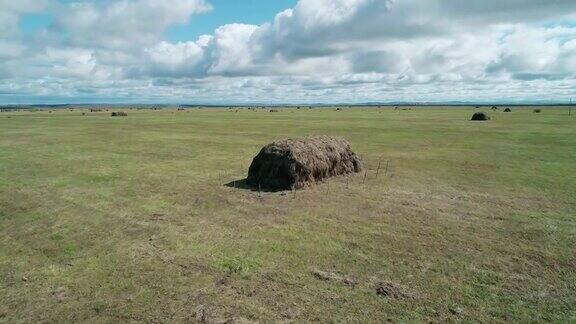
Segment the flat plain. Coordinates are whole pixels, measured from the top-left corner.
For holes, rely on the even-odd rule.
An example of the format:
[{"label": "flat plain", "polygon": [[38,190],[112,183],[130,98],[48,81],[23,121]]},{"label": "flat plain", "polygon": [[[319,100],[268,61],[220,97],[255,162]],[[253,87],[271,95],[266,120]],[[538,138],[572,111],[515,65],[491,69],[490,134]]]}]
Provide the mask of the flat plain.
[{"label": "flat plain", "polygon": [[[314,108],[284,108],[272,114],[266,109],[124,110],[128,117],[111,118],[110,113],[62,110],[0,113],[0,322],[223,322],[228,321],[363,322],[402,321],[565,322],[576,319],[576,116],[569,117],[567,107],[543,107],[539,115],[530,107],[513,107],[511,114],[482,108],[493,117],[490,122],[470,122],[474,107],[420,107],[407,110],[387,108]],[[365,163],[366,173],[332,179],[303,190],[291,192],[261,192],[240,188],[251,161],[263,145],[277,139],[310,135],[333,135],[345,137]]]}]

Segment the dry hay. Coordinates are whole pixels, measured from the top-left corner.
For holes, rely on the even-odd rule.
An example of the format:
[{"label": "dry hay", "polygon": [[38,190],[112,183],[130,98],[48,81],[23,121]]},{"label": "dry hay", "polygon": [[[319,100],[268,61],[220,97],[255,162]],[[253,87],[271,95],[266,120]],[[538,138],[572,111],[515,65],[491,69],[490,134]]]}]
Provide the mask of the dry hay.
[{"label": "dry hay", "polygon": [[504,111],[505,112],[511,112],[513,111],[509,108],[505,108]]},{"label": "dry hay", "polygon": [[474,113],[471,120],[474,121],[486,121],[490,120],[490,118],[488,114],[483,112],[477,112],[475,113]]},{"label": "dry hay", "polygon": [[254,159],[250,167],[247,182],[250,186],[275,190],[300,189],[310,184],[335,176],[361,172],[363,163],[351,149],[349,143],[342,138],[325,136],[282,140],[266,145]]},{"label": "dry hay", "polygon": [[129,115],[125,112],[112,112],[111,115],[113,117],[125,117]]},{"label": "dry hay", "polygon": [[376,293],[377,295],[385,298],[396,299],[414,298],[415,297],[413,293],[409,291],[404,287],[400,285],[390,282],[379,282],[376,287]]},{"label": "dry hay", "polygon": [[325,281],[330,281],[339,282],[348,285],[352,286],[356,285],[356,281],[350,277],[346,276],[343,276],[332,272],[328,272],[317,270],[315,270],[311,272],[317,279]]}]

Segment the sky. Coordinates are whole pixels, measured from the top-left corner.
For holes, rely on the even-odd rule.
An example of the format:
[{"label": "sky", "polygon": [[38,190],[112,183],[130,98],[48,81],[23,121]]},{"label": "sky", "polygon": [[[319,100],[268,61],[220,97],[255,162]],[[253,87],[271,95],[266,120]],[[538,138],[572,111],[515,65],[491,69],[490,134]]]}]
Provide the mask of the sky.
[{"label": "sky", "polygon": [[129,103],[210,104],[403,103],[481,102],[486,103],[568,103],[572,97],[576,100],[576,0],[214,0],[0,0],[0,104]]}]

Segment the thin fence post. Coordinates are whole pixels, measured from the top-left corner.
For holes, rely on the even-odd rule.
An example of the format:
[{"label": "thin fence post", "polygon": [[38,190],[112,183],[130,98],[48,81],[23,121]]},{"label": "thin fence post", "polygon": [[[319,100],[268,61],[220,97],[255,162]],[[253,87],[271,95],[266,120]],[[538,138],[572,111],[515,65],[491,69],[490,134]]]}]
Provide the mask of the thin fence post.
[{"label": "thin fence post", "polygon": [[385,178],[387,178],[387,177],[389,166],[390,161],[388,159],[387,162],[385,172]]}]

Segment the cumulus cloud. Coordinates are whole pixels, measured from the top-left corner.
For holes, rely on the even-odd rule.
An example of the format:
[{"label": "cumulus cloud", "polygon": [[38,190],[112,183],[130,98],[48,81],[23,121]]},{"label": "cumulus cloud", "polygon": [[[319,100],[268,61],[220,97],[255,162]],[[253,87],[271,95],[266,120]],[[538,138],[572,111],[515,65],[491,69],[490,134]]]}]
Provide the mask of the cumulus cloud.
[{"label": "cumulus cloud", "polygon": [[[421,101],[470,100],[532,100],[544,88],[547,100],[563,100],[576,84],[576,1],[571,0],[308,0],[301,0],[292,8],[279,13],[263,25],[227,24],[194,41],[171,43],[164,38],[166,29],[172,25],[186,23],[190,16],[209,12],[212,6],[203,0],[113,0],[64,2],[0,0],[0,32],[0,73],[4,72],[4,81],[0,83],[0,92],[23,91],[42,81],[43,91],[64,91],[69,97],[90,95],[96,98],[134,98],[163,101],[268,101],[272,102],[331,101]],[[24,45],[16,35],[19,18],[23,13],[41,11],[51,7],[55,16],[53,24]]]},{"label": "cumulus cloud", "polygon": [[148,45],[160,40],[166,28],[171,25],[186,23],[191,15],[209,11],[212,7],[203,0],[172,0],[168,1],[150,0],[122,0],[118,1],[104,0],[105,1],[82,2],[74,2],[61,6],[55,22],[51,31],[60,34],[68,34],[68,43],[76,46],[99,47],[117,49],[129,49],[136,46]]}]

